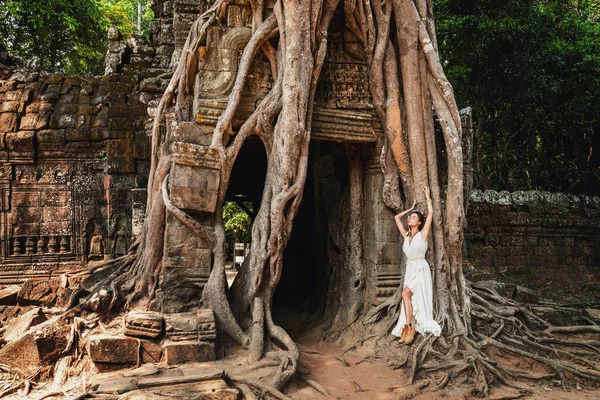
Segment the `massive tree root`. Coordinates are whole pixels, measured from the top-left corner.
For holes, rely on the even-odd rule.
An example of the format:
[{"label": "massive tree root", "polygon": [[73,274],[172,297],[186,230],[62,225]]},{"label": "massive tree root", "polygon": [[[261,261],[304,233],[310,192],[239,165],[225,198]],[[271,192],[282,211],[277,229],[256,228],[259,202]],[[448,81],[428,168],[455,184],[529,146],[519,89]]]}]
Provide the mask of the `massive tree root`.
[{"label": "massive tree root", "polygon": [[[597,381],[600,373],[589,357],[598,353],[598,343],[568,340],[559,336],[565,332],[552,328],[525,307],[484,288],[467,284],[462,271],[463,182],[461,138],[461,123],[451,87],[444,74],[438,54],[430,0],[347,0],[277,1],[271,13],[263,0],[252,1],[252,35],[243,51],[227,105],[215,127],[207,153],[220,161],[221,174],[214,228],[205,227],[170,201],[168,186],[170,165],[171,125],[194,118],[190,111],[194,93],[193,83],[199,68],[198,50],[210,25],[217,22],[226,2],[218,0],[192,26],[177,67],[155,113],[152,134],[152,150],[146,221],[141,236],[127,255],[95,269],[92,276],[102,276],[86,289],[93,295],[104,289],[111,297],[101,311],[105,316],[118,304],[130,308],[152,308],[162,266],[166,212],[171,214],[211,246],[215,261],[201,302],[214,310],[219,327],[236,342],[248,349],[248,361],[255,362],[274,355],[279,367],[270,384],[280,390],[296,371],[300,351],[286,332],[272,321],[271,309],[273,294],[282,274],[283,255],[302,196],[306,177],[315,93],[327,51],[328,31],[336,9],[343,11],[344,31],[362,44],[365,60],[369,67],[373,106],[383,125],[383,135],[377,139],[382,149],[381,164],[385,179],[383,200],[394,211],[416,199],[423,205],[423,187],[430,187],[434,209],[431,261],[434,270],[436,315],[444,330],[444,338],[419,337],[409,349],[398,347],[388,333],[399,312],[400,290],[386,302],[364,313],[364,272],[361,268],[361,232],[360,217],[361,169],[355,149],[351,145],[345,146],[350,162],[350,212],[346,243],[353,243],[342,263],[349,266],[337,283],[348,286],[330,306],[351,304],[350,310],[340,310],[327,321],[328,333],[334,338],[353,325],[366,324],[374,328],[369,340],[377,340],[379,351],[394,367],[409,366],[411,379],[435,373],[438,379],[430,387],[441,387],[460,377],[474,377],[479,392],[487,395],[491,380],[516,388],[506,377],[533,379],[570,376]],[[227,292],[224,245],[225,237],[221,212],[234,163],[246,138],[258,136],[267,151],[268,167],[262,199],[253,227],[251,253],[243,268],[244,282],[234,294],[236,314],[246,312],[252,323],[244,330],[234,315]],[[244,124],[235,131],[233,121],[253,59],[262,51],[271,64],[273,86]],[[549,373],[538,377],[495,362],[484,350],[490,347],[522,357],[528,357],[549,367]],[[442,160],[448,176],[440,177],[431,111],[433,106],[442,129],[447,159]],[[250,399],[252,390],[285,399],[279,392],[255,382],[232,376]],[[568,351],[557,346],[580,347]],[[70,306],[79,307],[75,297]]]}]

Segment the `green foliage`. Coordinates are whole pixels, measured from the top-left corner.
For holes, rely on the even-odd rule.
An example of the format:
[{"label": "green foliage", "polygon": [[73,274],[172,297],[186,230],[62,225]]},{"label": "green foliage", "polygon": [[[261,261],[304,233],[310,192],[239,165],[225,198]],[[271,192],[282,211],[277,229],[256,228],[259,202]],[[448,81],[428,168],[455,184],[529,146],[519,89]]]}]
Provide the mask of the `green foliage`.
[{"label": "green foliage", "polygon": [[[251,226],[252,222],[250,217],[239,205],[234,202],[225,202],[223,209],[223,220],[226,236],[232,244],[234,241],[247,243],[250,242],[251,234]],[[243,204],[250,210],[252,210],[252,202],[244,202]]]},{"label": "green foliage", "polygon": [[438,0],[434,2],[440,52],[449,78],[455,88],[458,104],[473,107],[478,133],[475,142],[476,185],[496,189],[539,189],[569,192],[600,193],[600,159],[598,152],[600,121],[600,48],[599,1],[483,0]]},{"label": "green foliage", "polygon": [[[136,32],[137,16],[137,0],[56,0],[52,1],[38,0],[0,0],[0,48],[6,48],[11,53],[26,59],[36,56],[40,58],[44,70],[55,72],[101,74],[103,70],[103,62],[107,44],[107,33],[110,25],[116,25],[126,37]],[[141,34],[146,34],[148,23],[153,17],[150,7],[151,0],[141,0],[144,14]]]}]

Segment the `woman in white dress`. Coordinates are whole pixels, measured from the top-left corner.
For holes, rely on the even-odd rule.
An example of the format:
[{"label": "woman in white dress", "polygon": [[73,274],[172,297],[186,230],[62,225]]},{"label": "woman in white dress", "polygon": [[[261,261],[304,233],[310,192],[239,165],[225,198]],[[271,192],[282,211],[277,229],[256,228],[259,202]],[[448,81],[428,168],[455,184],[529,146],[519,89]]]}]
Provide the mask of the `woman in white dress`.
[{"label": "woman in white dress", "polygon": [[[431,229],[433,209],[429,189],[424,189],[427,200],[428,213],[426,219],[421,211],[415,210],[416,200],[411,208],[395,216],[395,221],[399,230],[404,238],[403,250],[407,259],[407,263],[403,286],[401,312],[397,325],[391,333],[395,336],[400,337],[400,343],[410,344],[414,338],[416,331],[422,334],[431,333],[438,337],[441,333],[441,326],[433,319],[433,289],[431,272],[425,257],[427,249],[427,239]],[[408,213],[407,223],[408,229],[404,225],[401,220]]]}]

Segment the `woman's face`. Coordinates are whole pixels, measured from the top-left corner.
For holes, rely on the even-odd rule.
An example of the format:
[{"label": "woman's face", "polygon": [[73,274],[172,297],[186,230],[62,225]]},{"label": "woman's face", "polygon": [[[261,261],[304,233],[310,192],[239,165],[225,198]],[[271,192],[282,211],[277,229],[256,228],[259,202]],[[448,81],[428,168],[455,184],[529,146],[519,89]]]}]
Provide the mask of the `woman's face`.
[{"label": "woman's face", "polygon": [[420,222],[419,217],[417,213],[413,213],[408,217],[407,222],[408,226],[411,227],[416,226],[417,228],[420,224]]}]

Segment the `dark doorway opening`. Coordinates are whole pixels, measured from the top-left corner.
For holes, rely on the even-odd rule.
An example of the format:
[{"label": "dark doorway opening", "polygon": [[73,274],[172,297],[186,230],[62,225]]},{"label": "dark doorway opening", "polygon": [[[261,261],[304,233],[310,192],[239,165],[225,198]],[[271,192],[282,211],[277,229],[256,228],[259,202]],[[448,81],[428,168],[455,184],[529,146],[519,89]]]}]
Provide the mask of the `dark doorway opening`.
[{"label": "dark doorway opening", "polygon": [[294,222],[292,233],[284,254],[282,276],[274,294],[273,309],[275,322],[292,334],[298,327],[300,314],[310,315],[312,322],[317,322],[325,306],[331,268],[328,258],[327,248],[329,224],[336,222],[331,220],[332,212],[338,205],[345,186],[348,182],[348,161],[343,145],[339,143],[324,141],[315,141],[310,144],[308,169],[303,198]]}]

